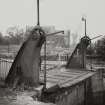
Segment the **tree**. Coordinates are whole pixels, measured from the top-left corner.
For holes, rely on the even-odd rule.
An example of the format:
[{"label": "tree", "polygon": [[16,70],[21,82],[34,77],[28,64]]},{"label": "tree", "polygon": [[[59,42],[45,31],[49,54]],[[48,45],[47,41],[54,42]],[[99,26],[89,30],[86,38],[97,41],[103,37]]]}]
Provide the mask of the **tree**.
[{"label": "tree", "polygon": [[23,42],[24,34],[24,33],[23,29],[20,29],[16,27],[11,27],[7,29],[7,33],[10,37],[10,42],[13,44],[19,44]]},{"label": "tree", "polygon": [[3,45],[4,43],[4,38],[1,32],[0,33],[0,44]]},{"label": "tree", "polygon": [[101,59],[104,60],[105,60],[105,37],[101,39],[97,41],[97,42],[95,46],[95,50],[97,55],[100,56]]},{"label": "tree", "polygon": [[33,27],[31,26],[26,26],[26,30],[24,34],[24,40],[25,40],[29,37],[31,30],[32,32]]}]

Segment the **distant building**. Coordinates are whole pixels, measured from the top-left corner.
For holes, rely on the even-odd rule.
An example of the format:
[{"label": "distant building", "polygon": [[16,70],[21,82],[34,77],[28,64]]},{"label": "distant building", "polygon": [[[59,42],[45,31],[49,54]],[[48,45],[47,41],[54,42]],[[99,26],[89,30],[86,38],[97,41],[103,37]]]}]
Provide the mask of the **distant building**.
[{"label": "distant building", "polygon": [[65,41],[68,48],[70,48],[71,40],[70,42],[71,37],[70,30],[66,30],[68,31],[65,31],[64,36],[65,34]]}]

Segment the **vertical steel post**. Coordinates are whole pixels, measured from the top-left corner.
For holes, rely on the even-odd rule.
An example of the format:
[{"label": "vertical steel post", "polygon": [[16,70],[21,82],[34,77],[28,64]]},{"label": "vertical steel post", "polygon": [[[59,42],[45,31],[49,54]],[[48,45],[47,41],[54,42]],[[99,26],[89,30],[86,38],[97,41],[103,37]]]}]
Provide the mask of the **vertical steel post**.
[{"label": "vertical steel post", "polygon": [[84,84],[84,105],[87,105],[87,83],[85,79]]},{"label": "vertical steel post", "polygon": [[[46,39],[45,37],[44,50],[44,89],[46,89]],[[40,11],[39,7],[40,3],[39,5],[39,0],[37,0],[37,25],[40,26]],[[41,63],[40,65],[40,71],[41,69]],[[40,53],[40,55],[41,55],[41,54]]]},{"label": "vertical steel post", "polygon": [[39,19],[40,17],[39,14],[40,16],[39,11],[39,0],[37,0],[37,25],[40,25],[40,20]]},{"label": "vertical steel post", "polygon": [[44,89],[46,89],[46,39],[45,37],[44,49]]},{"label": "vertical steel post", "polygon": [[84,21],[85,23],[85,37],[87,33],[86,32],[86,23],[87,25],[86,20],[86,18],[82,17],[82,21]]},{"label": "vertical steel post", "polygon": [[86,18],[84,19],[85,23],[85,37],[87,35],[86,30]]},{"label": "vertical steel post", "polygon": [[[92,68],[92,55],[90,58],[90,68],[92,71],[93,66]],[[91,44],[93,43],[90,43],[90,47],[92,51],[92,45]]]},{"label": "vertical steel post", "polygon": [[[86,49],[81,49],[83,50],[82,53],[82,63],[83,63],[82,67],[85,68],[86,68]],[[86,18],[82,17],[82,21],[84,21],[85,25],[85,36],[87,36],[86,29]]]},{"label": "vertical steel post", "polygon": [[[85,48],[83,54],[84,52],[83,57],[84,55],[84,62],[83,60],[84,65],[83,63],[83,68],[86,68],[86,50]],[[87,36],[86,27],[86,18],[84,19],[85,25],[85,36]]]}]

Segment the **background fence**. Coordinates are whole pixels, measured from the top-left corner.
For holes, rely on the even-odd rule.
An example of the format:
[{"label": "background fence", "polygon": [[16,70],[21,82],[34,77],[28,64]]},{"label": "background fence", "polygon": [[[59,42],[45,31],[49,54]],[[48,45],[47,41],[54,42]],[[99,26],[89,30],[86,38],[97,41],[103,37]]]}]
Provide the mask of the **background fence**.
[{"label": "background fence", "polygon": [[[6,76],[7,76],[11,66],[13,62],[13,60],[9,59],[0,58],[0,80],[5,80]],[[63,57],[61,55],[60,59],[53,59],[55,60],[51,59],[46,61],[46,68],[47,70],[51,70],[57,67],[58,66],[62,65],[66,63],[66,60],[65,62],[66,59],[65,60],[63,59],[66,58],[67,57]],[[42,60],[41,65],[41,69],[43,72],[44,68],[44,60]]]},{"label": "background fence", "polygon": [[13,60],[5,59],[0,58],[0,79],[3,79],[3,81],[6,77],[12,64]]}]

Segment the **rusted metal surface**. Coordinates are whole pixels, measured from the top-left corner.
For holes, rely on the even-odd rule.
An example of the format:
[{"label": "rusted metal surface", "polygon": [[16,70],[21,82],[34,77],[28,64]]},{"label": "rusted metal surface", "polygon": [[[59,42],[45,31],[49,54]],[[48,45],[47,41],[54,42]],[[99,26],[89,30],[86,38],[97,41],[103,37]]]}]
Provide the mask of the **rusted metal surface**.
[{"label": "rusted metal surface", "polygon": [[[67,69],[63,67],[61,68],[57,68],[53,70],[47,72],[47,76],[46,74],[47,80],[45,81],[47,81],[46,85],[47,89],[49,89],[53,87],[59,86],[60,87],[64,87],[71,86],[86,79],[87,78],[88,78],[95,74],[95,72],[87,71],[80,70],[74,69]],[[43,75],[40,76],[40,77],[43,82]]]},{"label": "rusted metal surface", "polygon": [[[48,102],[52,102],[57,104],[58,105],[104,105],[105,103],[104,98],[105,100],[105,90],[103,78],[102,74],[103,72],[102,70],[90,71],[86,71],[70,69],[69,70],[62,68],[61,68],[59,72],[57,69],[56,69],[47,73],[47,83],[48,89],[47,93],[45,93],[43,100],[47,100]],[[55,88],[55,90],[51,90]],[[57,88],[55,87],[60,86]]]}]

